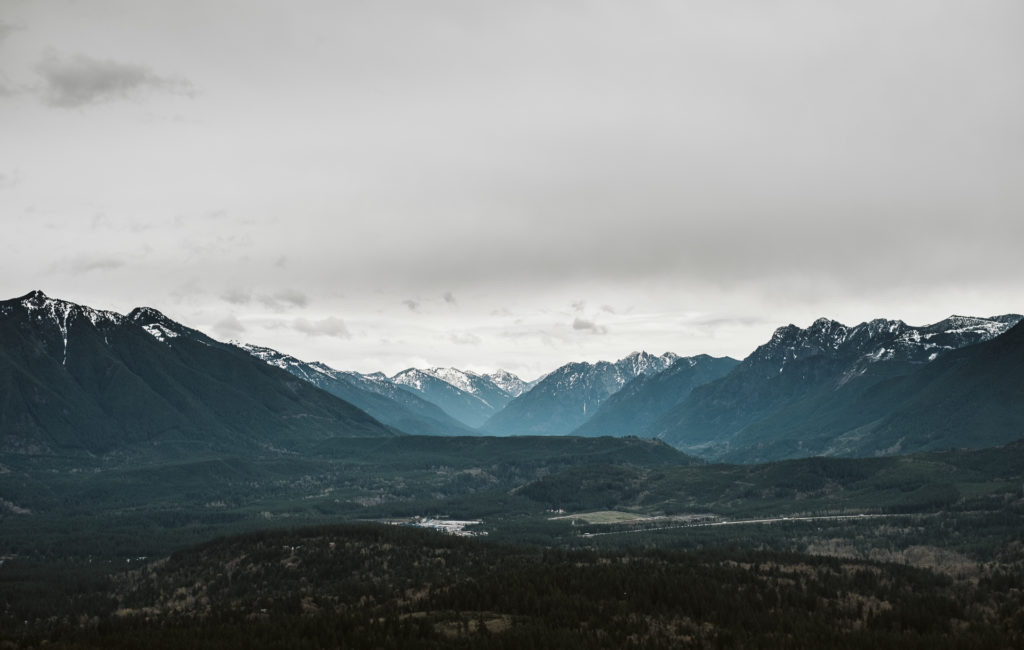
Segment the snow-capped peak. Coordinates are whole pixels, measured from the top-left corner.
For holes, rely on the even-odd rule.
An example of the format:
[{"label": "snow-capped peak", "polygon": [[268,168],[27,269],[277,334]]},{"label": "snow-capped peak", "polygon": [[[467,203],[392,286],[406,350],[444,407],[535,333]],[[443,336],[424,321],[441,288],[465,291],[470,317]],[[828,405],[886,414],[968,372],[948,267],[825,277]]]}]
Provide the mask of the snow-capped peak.
[{"label": "snow-capped peak", "polygon": [[775,368],[773,372],[782,373],[789,362],[821,355],[835,359],[846,358],[853,364],[847,376],[851,377],[864,372],[864,364],[895,360],[923,363],[932,361],[945,352],[988,340],[1001,334],[1021,320],[1021,315],[1008,314],[1003,316],[988,318],[953,316],[934,324],[922,327],[910,326],[900,320],[877,319],[851,327],[827,318],[819,318],[805,330],[793,325],[778,328],[770,341],[757,349],[749,358],[754,363],[767,362]]},{"label": "snow-capped peak", "polygon": [[22,304],[28,306],[32,306],[39,307],[50,299],[46,294],[40,290],[33,290],[19,299]]},{"label": "snow-capped peak", "polygon": [[424,379],[430,375],[416,368],[409,368],[393,375],[390,379],[393,383],[408,386],[422,392]]},{"label": "snow-capped peak", "polygon": [[22,297],[4,302],[2,313],[7,316],[18,311],[25,314],[36,323],[54,327],[59,333],[63,342],[62,363],[66,365],[68,345],[69,331],[80,316],[88,319],[95,328],[104,329],[124,323],[124,316],[113,312],[93,309],[89,307],[58,299],[51,298],[39,290],[35,290]]},{"label": "snow-capped peak", "polygon": [[130,312],[127,317],[130,322],[137,324],[161,323],[170,320],[160,311],[150,307],[137,307]]},{"label": "snow-capped peak", "polygon": [[631,379],[642,374],[653,374],[664,370],[679,358],[675,353],[667,352],[660,356],[655,356],[645,351],[631,353],[613,365]]},{"label": "snow-capped peak", "polygon": [[16,300],[28,313],[41,317],[49,317],[64,330],[74,315],[79,314],[89,319],[94,326],[107,325],[118,325],[124,322],[124,316],[114,312],[99,310],[86,306],[59,299],[51,298],[39,290],[35,290]]},{"label": "snow-capped peak", "polygon": [[499,388],[513,397],[517,397],[523,393],[529,384],[516,375],[503,369],[500,369],[485,376]]}]

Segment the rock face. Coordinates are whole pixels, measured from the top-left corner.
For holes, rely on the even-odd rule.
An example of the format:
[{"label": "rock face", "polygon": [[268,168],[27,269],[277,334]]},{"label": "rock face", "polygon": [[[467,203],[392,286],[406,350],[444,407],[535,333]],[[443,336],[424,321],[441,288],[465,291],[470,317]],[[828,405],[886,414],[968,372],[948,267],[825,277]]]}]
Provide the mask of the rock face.
[{"label": "rock face", "polygon": [[139,308],[126,316],[48,297],[36,290],[22,297],[0,303],[0,449],[25,453],[107,453],[129,449],[173,453],[182,448],[249,451],[298,448],[333,436],[391,436],[397,433],[359,409],[245,353],[173,321],[154,309]]}]

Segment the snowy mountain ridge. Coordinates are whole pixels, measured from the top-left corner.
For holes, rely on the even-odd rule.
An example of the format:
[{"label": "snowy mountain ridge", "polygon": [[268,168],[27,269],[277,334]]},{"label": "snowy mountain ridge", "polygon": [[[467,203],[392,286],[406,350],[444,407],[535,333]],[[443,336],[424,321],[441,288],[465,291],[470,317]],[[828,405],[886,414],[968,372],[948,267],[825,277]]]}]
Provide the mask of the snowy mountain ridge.
[{"label": "snowy mountain ridge", "polygon": [[756,349],[744,362],[749,365],[755,363],[773,365],[778,373],[784,372],[788,363],[808,356],[821,355],[838,358],[850,358],[854,366],[850,372],[862,373],[864,365],[881,361],[899,360],[914,363],[925,363],[934,360],[946,352],[992,339],[1008,330],[1024,318],[1016,313],[986,318],[953,316],[933,324],[924,326],[911,326],[900,320],[877,319],[851,327],[827,318],[819,318],[804,330],[792,324],[776,329],[770,341]]},{"label": "snowy mountain ridge", "polygon": [[[66,329],[67,324],[72,316],[79,314],[89,319],[94,326],[109,325],[121,325],[125,320],[125,316],[111,311],[100,310],[59,299],[50,298],[41,291],[35,290],[15,301],[36,318],[47,318],[60,328]],[[6,311],[10,312],[10,306]]]}]

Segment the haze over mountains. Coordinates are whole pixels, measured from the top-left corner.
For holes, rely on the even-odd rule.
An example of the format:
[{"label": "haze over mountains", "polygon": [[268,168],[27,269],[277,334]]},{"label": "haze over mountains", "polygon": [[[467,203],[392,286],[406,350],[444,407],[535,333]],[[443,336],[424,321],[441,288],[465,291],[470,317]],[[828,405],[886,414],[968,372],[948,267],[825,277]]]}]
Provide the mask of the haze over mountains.
[{"label": "haze over mountains", "polygon": [[919,328],[896,320],[877,320],[851,327],[823,318],[804,329],[789,324],[744,360],[636,352],[615,362],[571,362],[530,384],[506,371],[484,374],[452,368],[407,369],[391,377],[340,370],[260,346],[222,343],[144,307],[122,316],[34,293],[0,303],[0,444],[5,451],[26,454],[65,452],[104,454],[119,452],[189,453],[188,449],[244,449],[256,454],[294,451],[333,437],[523,435],[632,436],[656,438],[705,459],[750,462],[817,455],[869,456],[958,447],[989,447],[1024,437],[1024,331],[1016,314],[984,318],[957,316]]},{"label": "haze over mountains", "polygon": [[451,416],[436,404],[422,398],[378,373],[365,375],[358,373],[337,370],[318,362],[308,363],[269,348],[243,344],[241,348],[266,363],[281,368],[302,379],[362,409],[380,421],[410,434],[427,435],[470,435],[474,433],[467,425]]},{"label": "haze over mountains", "polygon": [[604,401],[617,392],[628,382],[639,376],[659,373],[671,365],[679,357],[671,352],[656,356],[643,352],[635,352],[616,362],[600,361],[596,363],[579,362],[566,364],[547,375],[526,393],[491,418],[482,428],[483,432],[495,435],[529,434],[534,435],[567,435],[593,415]]},{"label": "haze over mountains", "polygon": [[626,384],[603,403],[597,412],[574,431],[574,435],[590,436],[611,435],[621,435],[625,432],[645,431],[670,409],[688,396],[693,389],[723,376],[741,362],[728,357],[716,358],[705,355],[679,358],[663,371],[651,375],[642,374]]}]

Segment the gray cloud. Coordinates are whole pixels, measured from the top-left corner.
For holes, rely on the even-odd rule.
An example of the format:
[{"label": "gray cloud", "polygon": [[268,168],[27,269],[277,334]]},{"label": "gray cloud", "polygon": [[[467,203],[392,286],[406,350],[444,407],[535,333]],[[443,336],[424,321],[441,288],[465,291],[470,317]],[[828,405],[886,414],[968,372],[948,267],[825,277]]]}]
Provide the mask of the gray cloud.
[{"label": "gray cloud", "polygon": [[[15,95],[17,92],[14,87],[10,86],[4,71],[0,69],[0,97],[7,97]],[[23,28],[0,20],[0,45],[3,45],[4,41],[13,33]]]},{"label": "gray cloud", "polygon": [[586,301],[582,300],[574,301],[570,304],[574,312],[581,312],[585,309],[586,305]]},{"label": "gray cloud", "polygon": [[45,83],[42,96],[45,103],[56,108],[76,108],[92,104],[134,97],[149,91],[158,91],[181,95],[191,96],[195,93],[192,84],[184,79],[160,76],[144,66],[97,59],[81,54],[66,58],[50,52],[38,62],[35,69]]},{"label": "gray cloud", "polygon": [[410,311],[415,312],[419,311],[420,304],[417,300],[407,299],[402,301],[402,304],[406,306]]},{"label": "gray cloud", "polygon": [[273,298],[278,302],[295,307],[306,307],[309,303],[309,299],[307,295],[300,291],[292,289],[286,289],[273,294]]},{"label": "gray cloud", "polygon": [[15,32],[23,28],[3,21],[0,21],[0,44],[2,44],[5,39]]},{"label": "gray cloud", "polygon": [[239,305],[249,304],[252,300],[251,292],[235,288],[229,288],[220,295],[221,299],[229,303]]},{"label": "gray cloud", "polygon": [[96,271],[111,271],[123,267],[125,263],[122,259],[113,257],[79,257],[71,261],[71,269],[77,273],[88,273]]},{"label": "gray cloud", "polygon": [[607,334],[608,330],[606,327],[598,324],[593,321],[584,319],[578,317],[573,320],[572,329],[580,331],[588,331],[595,334]]},{"label": "gray cloud", "polygon": [[759,325],[768,325],[774,322],[761,317],[753,316],[707,316],[686,321],[690,324],[715,329],[731,326],[737,326],[741,327]]},{"label": "gray cloud", "polygon": [[329,317],[319,320],[310,320],[302,318],[295,319],[292,323],[292,327],[296,330],[310,336],[323,336],[346,339],[351,338],[351,335],[344,321],[335,317]]},{"label": "gray cloud", "polygon": [[238,336],[246,331],[245,327],[234,314],[230,314],[214,324],[213,327],[214,331],[223,338],[233,338]]},{"label": "gray cloud", "polygon": [[0,189],[10,189],[16,187],[20,181],[20,174],[16,171],[10,174],[0,173]]},{"label": "gray cloud", "polygon": [[523,327],[515,329],[508,329],[497,332],[498,336],[504,339],[516,342],[517,347],[534,342],[538,342],[547,347],[555,349],[564,349],[569,340],[564,329],[556,328],[534,328]]},{"label": "gray cloud", "polygon": [[274,297],[280,301],[297,307],[307,307],[310,301],[307,295],[300,291],[292,289],[286,289],[274,294]]},{"label": "gray cloud", "polygon": [[470,332],[454,332],[449,335],[449,340],[458,345],[478,345],[483,341],[480,337]]},{"label": "gray cloud", "polygon": [[456,299],[454,295],[451,291],[448,291],[443,294],[443,298],[445,302],[449,304],[453,304],[453,305],[457,303]]},{"label": "gray cloud", "polygon": [[279,312],[291,309],[306,307],[309,303],[309,299],[307,295],[300,291],[292,289],[285,289],[272,294],[258,296],[259,302],[271,310]]}]

